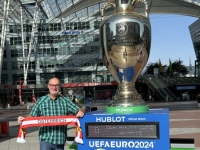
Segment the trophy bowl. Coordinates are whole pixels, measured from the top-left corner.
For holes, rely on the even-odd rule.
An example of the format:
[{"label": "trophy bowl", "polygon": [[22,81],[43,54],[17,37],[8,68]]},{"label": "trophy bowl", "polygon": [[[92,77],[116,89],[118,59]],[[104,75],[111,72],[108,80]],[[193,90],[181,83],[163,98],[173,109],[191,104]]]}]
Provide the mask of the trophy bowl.
[{"label": "trophy bowl", "polygon": [[[104,5],[102,7],[101,13],[102,17],[102,21],[100,25],[100,42],[103,58],[104,63],[107,68],[118,83],[118,88],[112,100],[109,104],[109,107],[118,107],[147,106],[142,98],[138,93],[135,87],[135,83],[138,77],[145,66],[148,60],[149,55],[150,51],[151,39],[151,27],[148,15],[148,8],[146,0],[110,0]],[[144,15],[136,13],[133,10],[137,2],[141,1],[145,4],[145,13]],[[104,11],[108,6],[112,6],[115,8],[115,12],[110,16],[104,18]]]}]

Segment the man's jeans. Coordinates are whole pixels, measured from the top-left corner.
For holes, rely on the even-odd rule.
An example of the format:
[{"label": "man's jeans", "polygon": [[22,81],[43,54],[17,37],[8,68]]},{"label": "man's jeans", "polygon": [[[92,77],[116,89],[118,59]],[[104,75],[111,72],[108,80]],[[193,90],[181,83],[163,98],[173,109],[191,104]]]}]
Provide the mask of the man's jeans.
[{"label": "man's jeans", "polygon": [[49,143],[45,141],[40,141],[40,150],[64,150],[64,145],[57,145]]}]

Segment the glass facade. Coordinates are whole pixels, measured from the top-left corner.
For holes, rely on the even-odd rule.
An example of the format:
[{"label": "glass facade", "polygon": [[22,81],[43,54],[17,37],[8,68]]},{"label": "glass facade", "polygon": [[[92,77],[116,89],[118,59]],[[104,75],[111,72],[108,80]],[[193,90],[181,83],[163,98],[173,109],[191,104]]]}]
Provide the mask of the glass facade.
[{"label": "glass facade", "polygon": [[[101,55],[100,51],[99,36],[99,31],[100,17],[87,17],[75,18],[71,19],[68,17],[65,19],[52,19],[48,21],[43,20],[36,24],[36,33],[34,37],[34,45],[31,50],[28,75],[28,79],[30,83],[30,79],[35,80],[35,83],[40,84],[47,83],[50,77],[55,76],[59,76],[62,83],[68,83],[95,82],[109,82],[114,81],[114,79],[107,70],[103,64]],[[29,50],[30,34],[32,30],[32,26],[27,24],[23,25],[24,39],[22,39],[21,33],[21,27],[20,23],[16,22],[15,25],[13,22],[9,22],[7,26],[7,30],[10,34],[6,35],[6,44],[4,52],[4,57],[9,58],[4,60],[3,64],[2,73],[7,80],[2,80],[2,84],[11,83],[15,83],[24,77],[23,70],[24,72],[24,66],[27,67],[27,64],[24,65],[24,60],[23,55],[27,59]],[[22,47],[22,40],[24,41],[24,52],[23,54]]]},{"label": "glass facade", "polygon": [[198,20],[194,22],[194,23],[189,26],[189,29],[191,37],[193,44],[194,49],[196,56],[197,60],[195,62],[195,75],[199,77],[200,75],[200,19],[198,19]]}]

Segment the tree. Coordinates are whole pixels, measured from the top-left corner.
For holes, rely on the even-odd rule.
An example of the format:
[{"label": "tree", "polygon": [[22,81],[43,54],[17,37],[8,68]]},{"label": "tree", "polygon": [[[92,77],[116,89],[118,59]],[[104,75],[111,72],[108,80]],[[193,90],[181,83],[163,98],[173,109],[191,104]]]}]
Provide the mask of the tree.
[{"label": "tree", "polygon": [[[171,63],[171,59],[169,62],[169,66],[165,65],[162,65],[162,68],[166,68],[164,67],[167,67],[166,71],[163,69],[161,70],[163,71],[163,75],[171,76],[175,76],[181,73],[181,74],[185,76],[187,73],[188,75],[188,71],[186,66],[182,65],[182,61],[180,61],[180,59],[172,62]],[[156,63],[148,63],[146,67],[146,71],[145,74],[153,74],[154,67],[155,68],[159,68],[159,64],[160,66],[159,62],[154,62]],[[170,62],[171,64],[171,70],[170,67]],[[171,71],[173,72],[170,72]]]},{"label": "tree", "polygon": [[[172,71],[171,76],[175,76],[181,74],[184,76],[187,74],[188,74],[188,70],[186,66],[184,65],[182,65],[182,61],[179,60],[181,59],[175,61],[171,64],[173,72]],[[170,73],[169,68],[170,70],[169,66],[170,67],[169,65],[168,69],[168,73]]]},{"label": "tree", "polygon": [[168,71],[170,74],[173,73],[172,63],[170,59],[169,60],[169,64]]},{"label": "tree", "polygon": [[[147,66],[146,66],[146,71],[145,74],[153,74],[153,70],[154,70],[154,68],[160,68],[161,66],[160,65],[162,65],[162,68],[166,67],[166,65],[163,65],[161,63],[160,61],[159,62],[155,62],[155,63],[149,63],[149,64],[147,64]],[[163,69],[162,69],[162,72],[163,72]],[[160,71],[161,69],[159,69]]]}]

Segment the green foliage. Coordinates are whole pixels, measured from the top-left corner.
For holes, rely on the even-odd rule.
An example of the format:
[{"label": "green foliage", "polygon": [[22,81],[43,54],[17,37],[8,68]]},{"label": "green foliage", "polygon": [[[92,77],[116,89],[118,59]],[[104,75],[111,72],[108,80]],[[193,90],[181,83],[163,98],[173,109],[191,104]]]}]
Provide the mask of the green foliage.
[{"label": "green foliage", "polygon": [[[155,68],[159,68],[159,63],[157,62],[153,63],[151,63],[147,64],[146,69],[145,75],[146,74],[153,74],[154,67]],[[162,65],[162,68],[166,67],[166,65]]]},{"label": "green foliage", "polygon": [[[162,69],[163,68],[167,67],[167,69],[164,73],[163,71],[163,74],[171,76],[173,76],[173,75],[178,73],[179,75],[179,73],[183,75],[189,74],[188,73],[188,71],[186,66],[184,65],[182,65],[182,61],[178,60],[174,61],[170,61],[169,64],[169,66],[165,65],[162,65]],[[145,74],[153,74],[153,73],[154,68],[159,68],[159,64],[158,62],[152,63],[153,62],[149,63],[148,63],[146,67],[146,71]],[[170,63],[171,62],[171,70],[170,67]],[[163,70],[164,72],[164,69]]]},{"label": "green foliage", "polygon": [[184,75],[188,74],[188,70],[186,66],[184,65],[182,65],[182,61],[177,60],[173,62],[172,65],[173,72],[182,73],[180,74]]}]

